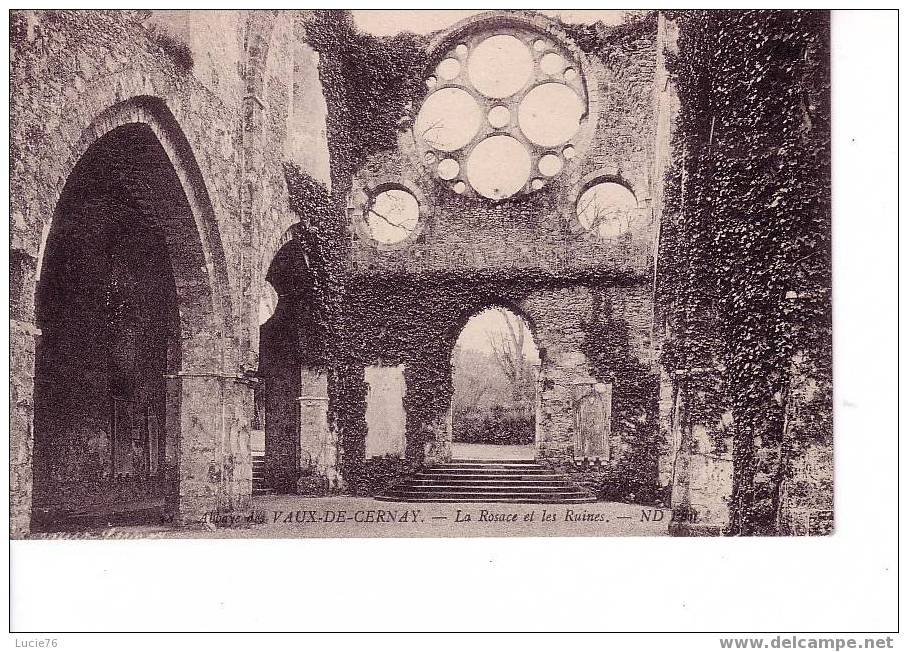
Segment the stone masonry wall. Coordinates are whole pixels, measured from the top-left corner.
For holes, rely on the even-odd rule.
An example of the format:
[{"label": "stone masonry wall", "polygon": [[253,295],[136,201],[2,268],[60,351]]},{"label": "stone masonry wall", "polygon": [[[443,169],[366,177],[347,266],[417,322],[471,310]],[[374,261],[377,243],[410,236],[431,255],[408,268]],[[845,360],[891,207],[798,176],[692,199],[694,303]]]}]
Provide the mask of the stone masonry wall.
[{"label": "stone masonry wall", "polygon": [[[427,454],[443,459],[449,454],[450,352],[467,318],[489,306],[502,305],[525,317],[532,327],[542,358],[537,446],[542,456],[570,471],[573,467],[574,385],[598,382],[583,351],[594,310],[593,294],[606,296],[612,315],[627,327],[629,349],[642,365],[652,365],[652,279],[656,236],[652,201],[661,184],[656,172],[656,21],[651,27],[631,39],[618,40],[603,53],[585,54],[572,50],[582,63],[591,109],[589,142],[577,146],[578,155],[541,190],[497,202],[452,192],[423,161],[406,121],[401,128],[396,148],[372,155],[356,174],[350,204],[354,275],[357,283],[349,309],[357,329],[362,364],[407,364],[407,432],[409,456]],[[575,206],[582,191],[597,181],[617,182],[633,191],[636,201],[629,232],[616,239],[597,239],[586,232],[577,220]],[[420,203],[420,223],[413,236],[394,246],[371,240],[363,215],[371,194],[388,184],[408,189]],[[637,444],[621,424],[611,430],[612,466],[618,466]],[[435,39],[436,43],[454,42],[470,29],[469,20]],[[535,16],[542,32],[561,40],[567,38],[559,28]],[[497,32],[508,30],[506,17],[495,23]]]},{"label": "stone masonry wall", "polygon": [[328,179],[323,105],[313,53],[305,48],[300,12],[244,11],[16,11],[11,14],[11,202],[11,257],[14,261],[12,335],[11,532],[15,537],[27,533],[31,509],[33,436],[34,339],[40,334],[35,321],[35,292],[57,204],[72,170],[91,145],[110,130],[131,123],[147,124],[164,148],[188,201],[194,232],[167,239],[167,254],[176,279],[183,342],[182,367],[167,383],[166,430],[185,450],[166,449],[169,505],[191,518],[210,507],[241,508],[251,491],[248,446],[251,388],[242,378],[255,371],[258,355],[257,307],[264,275],[289,226],[296,220],[288,207],[283,171],[285,155],[317,178]]}]

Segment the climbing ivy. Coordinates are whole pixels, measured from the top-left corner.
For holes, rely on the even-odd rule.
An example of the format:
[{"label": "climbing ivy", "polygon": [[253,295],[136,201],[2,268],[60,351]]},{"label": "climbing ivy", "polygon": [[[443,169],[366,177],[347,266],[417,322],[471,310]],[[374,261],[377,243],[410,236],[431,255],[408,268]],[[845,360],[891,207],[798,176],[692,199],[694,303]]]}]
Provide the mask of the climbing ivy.
[{"label": "climbing ivy", "polygon": [[346,207],[354,173],[371,154],[396,146],[398,132],[410,114],[417,94],[421,92],[422,71],[426,64],[426,38],[404,32],[391,38],[380,38],[358,32],[349,11],[311,11],[305,25],[309,43],[320,53],[319,73],[328,108],[327,127],[331,166],[331,191],[291,166],[286,169],[291,208],[301,217],[297,240],[302,244],[317,294],[308,326],[320,334],[318,340],[323,361],[328,362],[329,420],[341,439],[341,463],[345,477],[354,480],[353,493],[370,493],[377,481],[370,476],[386,477],[390,472],[383,466],[371,476],[364,459],[366,389],[361,362],[354,355],[358,320],[351,320],[347,291],[351,283],[350,246]]},{"label": "climbing ivy", "polygon": [[328,117],[328,132],[332,163],[333,183],[340,184],[339,192],[346,192],[353,174],[370,155],[396,146],[398,133],[408,117],[412,117],[416,103],[423,91],[424,70],[427,64],[428,38],[404,31],[392,37],[379,37],[359,32],[347,10],[313,11],[306,25],[309,42],[321,54],[320,75],[329,108]]},{"label": "climbing ivy", "polygon": [[658,458],[665,450],[659,438],[658,421],[658,379],[649,365],[640,361],[631,350],[629,328],[625,321],[614,316],[611,303],[604,290],[594,292],[593,318],[584,324],[585,337],[582,350],[589,361],[593,375],[598,381],[612,383],[612,428],[621,432],[622,443],[627,446],[628,452],[618,460],[617,480],[602,487],[604,499],[637,502],[650,504],[660,499],[665,505],[666,496],[656,497],[658,479]]},{"label": "climbing ivy", "polygon": [[647,11],[645,12],[632,12],[624,21],[614,25],[607,25],[600,21],[593,23],[561,23],[563,28],[582,51],[602,56],[607,54],[609,50],[617,45],[633,42],[641,38],[651,38],[655,34],[658,11]]},{"label": "climbing ivy", "polygon": [[[424,91],[422,84],[427,63],[427,38],[404,33],[389,39],[358,33],[348,11],[316,11],[306,22],[307,39],[320,53],[319,71],[328,107],[327,126],[331,159],[331,191],[290,165],[286,170],[292,209],[301,216],[296,240],[300,245],[315,288],[315,307],[305,326],[320,334],[316,338],[328,373],[330,422],[341,439],[342,469],[353,493],[369,493],[409,468],[411,461],[420,461],[426,445],[435,441],[451,399],[451,352],[465,317],[491,305],[516,305],[535,290],[578,286],[601,287],[617,279],[594,270],[565,277],[538,270],[393,275],[353,277],[346,202],[355,172],[373,155],[396,146],[400,130],[408,127]],[[633,472],[639,497],[655,486],[656,381],[650,372],[632,356],[627,325],[611,315],[583,326],[587,337],[586,350],[597,378],[614,380],[616,424],[644,443],[645,464],[629,464],[627,472]],[[386,364],[406,364],[407,459],[397,466],[388,459],[364,461],[366,387],[362,367],[379,360]],[[635,29],[654,30],[654,17],[646,17]]]},{"label": "climbing ivy", "polygon": [[[786,427],[793,355],[806,347],[818,353],[817,359],[830,361],[830,243],[828,14],[814,11],[679,11],[678,54],[667,61],[677,87],[681,108],[673,145],[675,165],[668,175],[659,264],[659,300],[670,335],[662,361],[679,379],[689,423],[715,423],[715,414],[729,408],[734,416],[734,473],[730,533],[739,534],[775,532],[779,509],[779,489],[794,447]],[[832,383],[829,365],[821,364],[814,370],[822,385]]]}]

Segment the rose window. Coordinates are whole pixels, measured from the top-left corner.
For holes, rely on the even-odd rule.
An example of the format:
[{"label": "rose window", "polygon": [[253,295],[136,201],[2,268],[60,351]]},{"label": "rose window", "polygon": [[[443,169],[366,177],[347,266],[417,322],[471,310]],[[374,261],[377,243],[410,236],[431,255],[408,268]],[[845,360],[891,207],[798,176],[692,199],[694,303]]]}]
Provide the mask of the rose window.
[{"label": "rose window", "polygon": [[475,195],[498,200],[539,190],[560,173],[576,154],[578,133],[587,116],[587,97],[580,73],[580,67],[569,51],[549,36],[510,26],[505,33],[486,32],[463,36],[441,53],[425,81],[426,94],[414,124],[414,135],[424,163],[434,179],[458,194]]}]

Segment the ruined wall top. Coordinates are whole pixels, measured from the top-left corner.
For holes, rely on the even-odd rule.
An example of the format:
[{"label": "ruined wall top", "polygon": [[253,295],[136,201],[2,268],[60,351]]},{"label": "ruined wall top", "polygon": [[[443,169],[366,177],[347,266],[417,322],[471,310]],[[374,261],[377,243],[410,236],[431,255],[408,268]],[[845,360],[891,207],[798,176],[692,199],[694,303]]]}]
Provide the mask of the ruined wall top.
[{"label": "ruined wall top", "polygon": [[475,15],[434,36],[429,45],[423,95],[401,122],[397,147],[375,154],[359,169],[348,205],[353,239],[353,262],[356,273],[416,273],[533,270],[556,276],[593,272],[627,283],[651,276],[656,230],[652,199],[656,191],[657,73],[657,21],[651,16],[625,35],[599,41],[600,47],[581,49],[563,24],[535,12],[498,11]]}]

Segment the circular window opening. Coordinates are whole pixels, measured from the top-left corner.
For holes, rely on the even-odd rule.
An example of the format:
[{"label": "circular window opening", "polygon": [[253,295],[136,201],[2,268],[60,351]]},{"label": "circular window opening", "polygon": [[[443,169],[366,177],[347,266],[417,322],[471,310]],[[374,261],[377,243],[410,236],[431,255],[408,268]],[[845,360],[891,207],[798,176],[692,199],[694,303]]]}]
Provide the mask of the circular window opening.
[{"label": "circular window opening", "polygon": [[546,154],[540,158],[538,166],[540,172],[547,177],[552,177],[559,173],[563,167],[563,163],[560,157],[553,154]]},{"label": "circular window opening", "polygon": [[476,135],[483,118],[479,106],[470,94],[459,88],[447,87],[434,92],[427,98],[419,112],[415,125],[416,131],[428,145],[436,149],[448,152],[462,148]]},{"label": "circular window opening", "polygon": [[632,192],[623,185],[612,182],[600,182],[591,186],[581,194],[576,207],[578,220],[584,228],[602,238],[614,238],[630,230],[630,226],[634,216],[634,211],[637,207],[637,201]]},{"label": "circular window opening", "polygon": [[510,112],[508,108],[504,106],[498,105],[491,109],[488,114],[488,118],[490,125],[494,128],[498,129],[506,127],[510,122]]},{"label": "circular window opening", "polygon": [[518,122],[525,136],[535,144],[548,147],[559,145],[567,141],[578,131],[580,119],[583,113],[583,104],[575,92],[565,84],[551,82],[541,84],[528,93],[520,103],[518,110]]},{"label": "circular window opening", "polygon": [[406,190],[394,188],[382,191],[376,195],[368,205],[365,216],[370,235],[375,241],[387,244],[392,244],[400,242],[407,238],[415,229],[419,221],[419,204],[416,198]]},{"label": "circular window opening", "polygon": [[[579,81],[581,60],[574,55],[569,44],[561,44],[543,29],[505,20],[484,31],[464,30],[464,36],[433,52],[424,75],[432,87],[424,91],[411,131],[425,174],[450,192],[497,200],[542,189],[580,156],[580,145],[588,142],[594,120],[586,121],[589,101],[587,86]],[[482,164],[478,159],[486,154],[490,157]]]},{"label": "circular window opening", "polygon": [[490,199],[501,199],[512,196],[524,187],[528,181],[531,168],[531,159],[526,147],[513,137],[501,135],[496,135],[485,139],[474,148],[467,160],[467,176],[470,183],[479,194]]},{"label": "circular window opening", "polygon": [[436,70],[439,77],[446,80],[453,80],[459,75],[461,66],[459,60],[452,58],[447,58],[440,62]]},{"label": "circular window opening", "polygon": [[484,40],[475,47],[469,58],[468,71],[470,80],[476,89],[490,98],[503,98],[514,94],[524,87],[532,74],[534,63],[532,54],[523,42],[511,35],[495,35]]},{"label": "circular window opening", "polygon": [[556,75],[561,73],[565,66],[565,61],[558,53],[551,52],[544,55],[541,60],[540,63],[541,70],[548,75]]},{"label": "circular window opening", "polygon": [[448,158],[441,161],[438,166],[437,171],[440,178],[444,180],[452,180],[459,174],[460,166],[456,160]]}]

